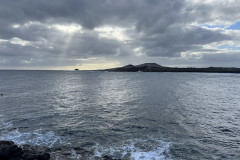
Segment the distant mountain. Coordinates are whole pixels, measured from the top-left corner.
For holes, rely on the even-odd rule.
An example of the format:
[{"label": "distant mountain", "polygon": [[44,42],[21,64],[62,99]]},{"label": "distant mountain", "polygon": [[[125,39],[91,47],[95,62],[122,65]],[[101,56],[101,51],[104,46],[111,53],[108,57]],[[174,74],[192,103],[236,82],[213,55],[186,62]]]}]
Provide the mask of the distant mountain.
[{"label": "distant mountain", "polygon": [[199,68],[186,68],[168,67],[162,66],[156,63],[143,63],[145,64],[133,65],[131,64],[121,67],[109,69],[105,69],[104,71],[117,72],[201,72],[218,73],[240,73],[240,68],[235,68],[217,67]]},{"label": "distant mountain", "polygon": [[135,72],[139,71],[146,72],[150,72],[158,70],[160,68],[167,68],[156,63],[143,63],[145,64],[135,65],[135,66],[131,64],[121,67],[109,69],[106,69],[106,71],[124,72]]},{"label": "distant mountain", "polygon": [[156,63],[143,63],[145,64],[136,65],[136,67],[148,67],[152,68],[157,67],[164,67]]},{"label": "distant mountain", "polygon": [[136,67],[134,65],[131,64],[127,65],[119,68],[129,68]]}]

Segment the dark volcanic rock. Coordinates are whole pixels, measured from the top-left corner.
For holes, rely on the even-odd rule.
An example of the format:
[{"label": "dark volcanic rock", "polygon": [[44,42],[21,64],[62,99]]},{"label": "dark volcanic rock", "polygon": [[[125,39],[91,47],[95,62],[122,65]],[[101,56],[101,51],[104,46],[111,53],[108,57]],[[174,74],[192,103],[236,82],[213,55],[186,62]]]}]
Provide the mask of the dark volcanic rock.
[{"label": "dark volcanic rock", "polygon": [[104,158],[102,159],[107,160],[114,160],[109,156],[106,155],[102,157]]},{"label": "dark volcanic rock", "polygon": [[48,153],[43,153],[35,151],[24,151],[24,153],[20,156],[25,160],[30,160],[34,159],[35,160],[35,159],[40,160],[49,160],[50,158],[50,154]]},{"label": "dark volcanic rock", "polygon": [[[48,153],[51,153],[51,159],[58,159],[60,156],[60,159],[73,159],[72,155],[74,149],[75,153],[75,154],[79,155],[83,159],[88,159],[93,156],[93,152],[80,147],[68,148],[70,147],[62,147],[50,148],[41,146],[37,146],[23,145],[19,147],[13,143],[15,142],[9,141],[0,141],[0,160],[50,160],[50,154]],[[105,155],[101,157],[95,157],[96,159],[107,160],[122,160],[120,159],[112,158],[111,156]]]},{"label": "dark volcanic rock", "polygon": [[120,159],[115,159],[107,155],[106,155],[102,157],[103,159],[104,160],[122,160]]},{"label": "dark volcanic rock", "polygon": [[50,158],[50,154],[42,151],[38,151],[36,148],[29,146],[21,148],[14,144],[14,142],[10,141],[0,141],[0,160],[49,160]]},{"label": "dark volcanic rock", "polygon": [[0,158],[1,160],[10,159],[14,160],[18,158],[21,159],[21,156],[23,153],[22,149],[20,148],[12,142],[10,141],[0,141]]},{"label": "dark volcanic rock", "polygon": [[30,159],[28,160],[33,159],[46,160],[50,159],[50,154],[45,151],[47,151],[47,147],[41,147],[26,145],[24,145],[22,149],[23,149],[24,153],[23,152],[22,157],[25,159]]}]

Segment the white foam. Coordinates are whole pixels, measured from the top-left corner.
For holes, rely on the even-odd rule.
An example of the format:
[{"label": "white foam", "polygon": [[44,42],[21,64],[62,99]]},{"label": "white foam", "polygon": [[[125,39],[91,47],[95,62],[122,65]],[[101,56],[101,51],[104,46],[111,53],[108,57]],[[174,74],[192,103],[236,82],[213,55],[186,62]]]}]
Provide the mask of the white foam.
[{"label": "white foam", "polygon": [[104,147],[99,145],[99,144],[94,147],[95,148],[95,152],[94,156],[96,157],[100,157],[106,155],[116,158],[128,159],[135,160],[160,160],[167,159],[169,160],[170,158],[166,156],[169,151],[171,144],[170,142],[164,142],[164,141],[151,138],[150,138],[146,140],[138,139],[127,142],[120,146],[112,147]]},{"label": "white foam", "polygon": [[54,132],[51,131],[45,132],[40,129],[36,130],[32,132],[26,132],[22,133],[17,129],[10,132],[3,134],[0,136],[0,140],[8,140],[13,141],[17,144],[19,145],[28,144],[38,146],[45,146],[52,147],[56,144],[63,144],[63,141],[61,137],[55,135]]},{"label": "white foam", "polygon": [[77,154],[75,150],[72,149],[71,152],[71,159],[78,160],[80,160],[82,158],[80,154]]},{"label": "white foam", "polygon": [[131,158],[139,160],[142,159],[146,160],[146,159],[150,160],[154,159],[155,160],[159,160],[166,159],[166,155],[165,157],[164,152],[168,152],[169,151],[170,143],[162,142],[158,144],[160,145],[158,146],[157,147],[157,148],[151,151],[145,151],[141,149],[137,148],[134,148],[131,153]]},{"label": "white foam", "polygon": [[13,122],[12,121],[6,122],[1,119],[0,118],[0,123],[1,129],[7,129],[12,127],[13,126]]}]

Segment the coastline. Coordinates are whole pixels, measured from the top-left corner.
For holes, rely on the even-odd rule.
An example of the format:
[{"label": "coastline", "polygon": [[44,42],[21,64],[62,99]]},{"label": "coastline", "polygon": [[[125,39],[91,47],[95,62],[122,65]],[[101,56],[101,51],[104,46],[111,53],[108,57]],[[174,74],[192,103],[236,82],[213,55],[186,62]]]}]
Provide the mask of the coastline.
[{"label": "coastline", "polygon": [[[25,145],[27,144],[20,146],[16,145],[13,141],[7,141],[1,140],[0,143],[0,159],[3,160],[7,159],[6,160],[10,159],[15,160],[29,160],[31,159],[40,160],[61,159],[87,159],[93,156],[93,153],[83,148],[77,147],[73,148],[65,147],[55,147],[51,148],[42,146],[35,146]],[[105,155],[101,157],[95,157],[95,159],[104,160],[121,160],[119,159],[114,159],[107,155]],[[73,158],[72,155],[76,155]]]},{"label": "coastline", "polygon": [[122,67],[106,69],[105,70],[101,70],[99,71],[117,72],[197,72],[202,73],[200,72],[207,73],[240,73],[240,68],[228,67],[216,67],[198,68],[191,67],[187,68],[169,67],[162,66],[158,64],[154,63],[143,63],[145,64],[136,65],[132,65],[130,64]]},{"label": "coastline", "polygon": [[32,147],[28,145],[24,145],[21,147],[17,146],[13,141],[0,141],[0,159],[15,159],[20,160],[31,159],[35,159],[48,160],[50,159],[50,155],[46,150],[42,149],[41,150],[36,148],[37,147]]}]

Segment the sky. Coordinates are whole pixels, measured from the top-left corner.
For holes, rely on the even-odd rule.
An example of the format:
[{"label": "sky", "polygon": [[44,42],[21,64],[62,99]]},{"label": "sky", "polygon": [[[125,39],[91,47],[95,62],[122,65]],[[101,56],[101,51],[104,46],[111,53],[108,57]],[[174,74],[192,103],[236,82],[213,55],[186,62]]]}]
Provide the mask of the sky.
[{"label": "sky", "polygon": [[187,67],[208,67],[212,66],[231,67],[240,67],[240,0],[19,0],[15,1],[5,0],[0,0],[0,69],[72,70],[76,68],[83,70],[100,69],[117,67],[129,64],[153,63],[157,63],[164,66]]}]

